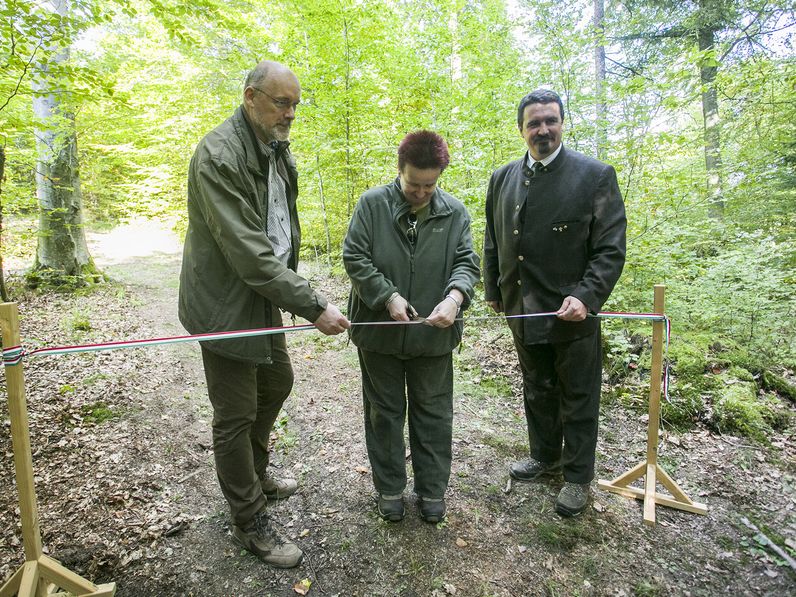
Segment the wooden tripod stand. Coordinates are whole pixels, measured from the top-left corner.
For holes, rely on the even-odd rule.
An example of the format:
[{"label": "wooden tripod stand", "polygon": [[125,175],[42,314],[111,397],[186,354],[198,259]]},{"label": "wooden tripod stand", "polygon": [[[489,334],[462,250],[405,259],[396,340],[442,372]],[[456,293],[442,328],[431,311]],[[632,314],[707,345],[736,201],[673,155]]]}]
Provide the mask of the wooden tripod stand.
[{"label": "wooden tripod stand", "polygon": [[[656,518],[655,509],[656,504],[705,515],[708,507],[704,504],[693,502],[670,476],[657,464],[662,369],[663,357],[663,342],[665,321],[653,321],[652,353],[647,448],[646,459],[612,481],[598,480],[598,487],[604,490],[616,493],[623,496],[644,501],[643,519],[645,524],[654,527]],[[654,313],[664,315],[665,285],[654,285]],[[633,481],[644,477],[644,488],[629,486]],[[672,495],[668,495],[657,492],[658,480]]]},{"label": "wooden tripod stand", "polygon": [[[25,563],[0,588],[0,597],[53,597],[66,595],[60,589],[79,597],[112,597],[116,590],[115,583],[96,585],[64,567],[57,561],[43,554],[35,491],[23,368],[21,362],[15,365],[6,365],[5,370],[16,478],[21,518]],[[17,303],[2,303],[0,307],[0,327],[4,349],[20,345],[18,310]]]}]

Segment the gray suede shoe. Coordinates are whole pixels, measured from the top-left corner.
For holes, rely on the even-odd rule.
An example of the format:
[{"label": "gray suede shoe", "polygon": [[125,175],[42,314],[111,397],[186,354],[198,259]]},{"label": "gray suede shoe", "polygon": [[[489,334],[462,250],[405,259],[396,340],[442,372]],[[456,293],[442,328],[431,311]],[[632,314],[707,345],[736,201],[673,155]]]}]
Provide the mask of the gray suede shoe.
[{"label": "gray suede shoe", "polygon": [[590,493],[590,483],[580,484],[570,482],[566,482],[559,493],[556,503],[556,511],[559,515],[569,517],[576,516],[582,513],[585,509],[587,505]]},{"label": "gray suede shoe", "polygon": [[260,479],[263,493],[268,500],[279,500],[284,499],[294,494],[298,487],[297,481],[293,479],[277,479],[268,475]]},{"label": "gray suede shoe", "polygon": [[264,510],[259,513],[248,523],[242,526],[232,525],[232,538],[235,543],[256,555],[259,559],[268,564],[280,568],[291,568],[297,566],[302,561],[303,553],[294,543],[283,540],[272,527],[267,514]]}]

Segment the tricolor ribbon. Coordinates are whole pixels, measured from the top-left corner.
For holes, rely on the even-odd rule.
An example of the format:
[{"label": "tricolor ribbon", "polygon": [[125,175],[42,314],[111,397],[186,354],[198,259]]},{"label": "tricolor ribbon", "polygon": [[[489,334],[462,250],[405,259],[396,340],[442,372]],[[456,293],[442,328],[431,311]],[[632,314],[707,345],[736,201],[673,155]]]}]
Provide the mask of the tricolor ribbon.
[{"label": "tricolor ribbon", "polygon": [[[173,344],[197,341],[223,340],[304,331],[315,329],[313,324],[298,325],[251,329],[158,338],[141,339],[101,343],[40,348],[28,351],[21,346],[5,347],[2,352],[4,366],[13,366],[18,364],[25,358],[85,352],[95,352],[99,351]],[[636,319],[665,322],[665,343],[667,356],[671,333],[671,322],[666,315],[651,313],[611,312],[602,312],[597,314],[589,314],[589,317],[605,319],[615,318],[620,319]],[[498,316],[476,316],[459,319],[465,321],[526,318],[555,316],[557,312],[542,312],[538,313]],[[407,322],[399,321],[365,322],[352,323],[351,326],[394,325],[415,325],[424,323],[426,318],[418,318]],[[663,386],[664,395],[668,400],[669,363],[666,357],[665,372]]]}]

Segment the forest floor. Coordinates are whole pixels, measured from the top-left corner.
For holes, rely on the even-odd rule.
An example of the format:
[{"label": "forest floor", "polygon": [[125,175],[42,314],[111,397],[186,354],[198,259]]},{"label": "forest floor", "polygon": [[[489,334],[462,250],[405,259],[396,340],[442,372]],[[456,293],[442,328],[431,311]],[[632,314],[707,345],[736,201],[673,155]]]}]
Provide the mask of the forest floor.
[{"label": "forest floor", "polygon": [[[40,522],[46,552],[74,571],[99,583],[115,581],[118,597],[311,595],[330,596],[740,595],[796,595],[796,571],[764,544],[766,536],[783,549],[796,550],[796,452],[793,425],[766,446],[699,427],[679,434],[667,429],[661,435],[660,461],[691,498],[708,506],[705,517],[658,506],[656,527],[643,525],[641,503],[594,489],[591,507],[577,519],[561,519],[552,508],[561,481],[538,484],[509,483],[508,464],[527,455],[527,440],[517,371],[507,330],[500,320],[467,330],[464,348],[455,354],[454,457],[446,522],[433,526],[418,519],[411,494],[404,522],[386,523],[375,514],[369,465],[364,444],[356,349],[343,338],[302,331],[288,337],[297,381],[274,435],[274,462],[279,474],[300,479],[300,492],[271,510],[278,528],[305,551],[304,563],[292,570],[273,570],[231,543],[226,506],[215,478],[210,427],[212,413],[206,397],[198,345],[187,344],[28,359],[25,370]],[[184,334],[175,312],[181,249],[165,228],[149,223],[91,236],[92,255],[114,283],[76,295],[34,295],[13,287],[20,305],[22,336],[26,348]],[[646,417],[615,402],[602,405],[597,478],[613,479],[646,457]],[[5,397],[0,405],[0,582],[24,563]],[[302,271],[339,305],[344,305],[348,284],[313,264]],[[645,405],[647,389],[641,385],[628,389]]]}]

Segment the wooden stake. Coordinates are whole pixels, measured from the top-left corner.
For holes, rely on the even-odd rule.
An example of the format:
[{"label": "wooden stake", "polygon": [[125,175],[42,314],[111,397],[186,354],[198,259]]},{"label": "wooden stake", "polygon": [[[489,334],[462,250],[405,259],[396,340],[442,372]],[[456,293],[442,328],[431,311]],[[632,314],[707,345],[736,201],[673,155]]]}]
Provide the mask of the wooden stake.
[{"label": "wooden stake", "polygon": [[[652,354],[646,459],[612,481],[598,480],[598,488],[631,498],[644,501],[643,516],[644,523],[654,527],[656,519],[655,506],[660,505],[700,514],[707,514],[707,505],[693,502],[669,475],[657,464],[660,413],[661,382],[663,371],[663,343],[665,331],[665,322],[656,320],[653,324]],[[664,315],[665,285],[655,285],[654,290],[654,313]],[[644,477],[644,489],[630,486],[631,482]],[[670,492],[672,496],[657,492],[658,481]]]},{"label": "wooden stake", "polygon": [[[25,564],[10,577],[0,588],[0,597],[42,597],[53,594],[60,587],[82,597],[112,597],[115,593],[115,583],[97,586],[64,567],[55,560],[43,555],[32,464],[32,458],[26,400],[23,361],[15,365],[5,365],[5,369],[14,460],[22,529]],[[0,327],[3,349],[20,346],[18,307],[16,303],[1,303],[0,308]]]}]

